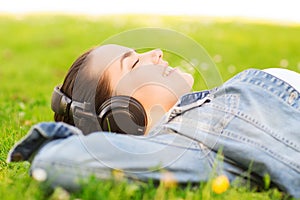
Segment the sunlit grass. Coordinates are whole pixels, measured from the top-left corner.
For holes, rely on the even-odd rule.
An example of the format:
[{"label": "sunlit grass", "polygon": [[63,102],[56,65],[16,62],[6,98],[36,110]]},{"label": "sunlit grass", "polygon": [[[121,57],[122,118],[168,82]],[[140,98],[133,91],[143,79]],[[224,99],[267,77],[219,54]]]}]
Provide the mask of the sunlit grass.
[{"label": "sunlit grass", "polygon": [[[10,147],[26,133],[33,124],[43,121],[53,121],[53,115],[50,109],[50,99],[53,87],[61,82],[67,70],[76,57],[87,49],[100,43],[110,36],[126,30],[145,27],[168,28],[184,34],[192,38],[204,47],[215,62],[224,80],[247,68],[253,68],[282,67],[300,71],[300,26],[290,26],[238,21],[233,20],[225,21],[196,17],[127,16],[112,16],[94,17],[41,15],[39,16],[0,16],[0,137],[0,195],[1,199],[32,199],[59,198],[54,195],[66,194],[57,189],[53,194],[43,189],[41,185],[30,178],[28,174],[29,163],[6,164],[5,159]],[[212,193],[210,183],[203,183],[197,186],[191,186],[175,188],[166,188],[162,185],[146,184],[135,186],[126,183],[106,182],[92,179],[81,192],[70,194],[63,198],[100,199],[280,199],[284,198],[283,194],[275,189],[267,189],[263,191],[255,191],[246,187],[231,187],[224,194],[218,195]],[[200,89],[204,88],[199,76],[199,83],[194,89]]]}]

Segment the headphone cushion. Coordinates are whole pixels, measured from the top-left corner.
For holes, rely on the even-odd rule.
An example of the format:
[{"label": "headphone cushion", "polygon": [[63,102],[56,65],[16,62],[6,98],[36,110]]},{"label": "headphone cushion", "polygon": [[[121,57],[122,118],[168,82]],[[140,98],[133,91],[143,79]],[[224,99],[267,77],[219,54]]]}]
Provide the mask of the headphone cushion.
[{"label": "headphone cushion", "polygon": [[115,132],[118,133],[138,135],[143,135],[145,131],[147,123],[147,118],[146,113],[143,107],[137,100],[132,97],[126,96],[114,96],[104,102],[101,106],[98,120],[103,131]]}]

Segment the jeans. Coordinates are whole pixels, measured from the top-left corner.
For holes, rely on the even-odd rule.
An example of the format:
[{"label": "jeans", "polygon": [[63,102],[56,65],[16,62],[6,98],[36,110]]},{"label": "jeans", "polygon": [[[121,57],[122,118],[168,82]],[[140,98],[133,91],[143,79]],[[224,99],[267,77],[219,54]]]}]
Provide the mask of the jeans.
[{"label": "jeans", "polygon": [[[178,102],[163,118],[159,124],[151,130],[149,136],[133,136],[102,132],[97,132],[84,136],[78,129],[75,134],[66,138],[51,140],[42,146],[32,161],[31,170],[42,169],[47,173],[48,181],[54,186],[60,186],[70,189],[80,188],[80,181],[93,175],[100,179],[109,179],[113,177],[114,171],[122,171],[124,178],[146,181],[150,179],[157,180],[162,180],[166,178],[166,174],[171,174],[173,179],[179,183],[197,183],[208,180],[213,173],[226,175],[231,181],[251,170],[251,179],[254,184],[260,184],[267,173],[275,186],[295,197],[300,197],[300,131],[299,93],[292,87],[283,81],[263,71],[251,69],[242,72],[232,78],[219,87],[209,91],[196,92],[185,95]],[[50,122],[37,124],[35,128],[47,135],[60,135],[59,130],[75,129],[63,123],[54,123]],[[61,125],[64,129],[60,129]]]}]

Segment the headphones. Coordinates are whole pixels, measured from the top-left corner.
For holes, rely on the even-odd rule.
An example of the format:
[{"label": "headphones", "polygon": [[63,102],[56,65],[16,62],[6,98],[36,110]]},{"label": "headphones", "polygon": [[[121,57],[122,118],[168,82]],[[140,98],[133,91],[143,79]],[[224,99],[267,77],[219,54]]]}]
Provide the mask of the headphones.
[{"label": "headphones", "polygon": [[95,113],[95,108],[88,103],[84,102],[73,101],[61,91],[59,86],[56,86],[53,91],[51,105],[52,110],[59,115],[68,116],[73,120],[77,127],[81,129],[85,134],[87,134],[93,131],[102,131],[113,132],[123,134],[144,135],[147,124],[147,116],[145,111],[143,107],[135,98],[128,96],[122,95],[118,96],[114,96],[105,101],[100,107],[100,111],[98,115],[93,113]]}]

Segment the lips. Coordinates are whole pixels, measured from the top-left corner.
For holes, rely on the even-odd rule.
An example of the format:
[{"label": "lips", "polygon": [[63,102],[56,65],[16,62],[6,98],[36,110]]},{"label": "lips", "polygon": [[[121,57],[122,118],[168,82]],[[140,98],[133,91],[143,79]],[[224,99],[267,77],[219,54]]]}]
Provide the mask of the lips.
[{"label": "lips", "polygon": [[166,77],[170,75],[175,69],[169,66],[167,67],[166,67],[162,75],[164,76],[162,77]]}]

